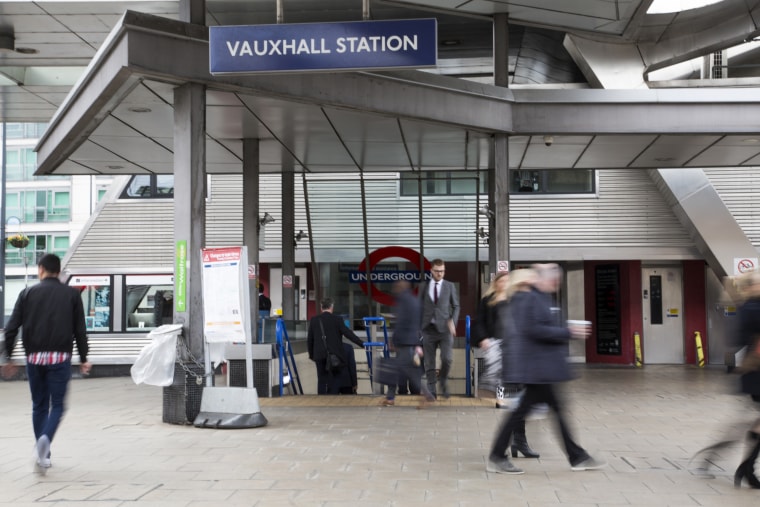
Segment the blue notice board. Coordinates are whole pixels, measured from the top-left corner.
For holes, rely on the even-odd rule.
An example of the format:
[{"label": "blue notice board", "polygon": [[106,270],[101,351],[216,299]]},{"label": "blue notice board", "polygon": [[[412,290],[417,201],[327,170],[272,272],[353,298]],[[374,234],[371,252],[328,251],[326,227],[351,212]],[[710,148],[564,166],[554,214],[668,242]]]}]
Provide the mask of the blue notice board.
[{"label": "blue notice board", "polygon": [[314,71],[355,70],[406,68],[428,68],[437,66],[437,19],[413,19],[407,20],[342,22],[236,26],[209,26],[210,73],[215,74]]}]

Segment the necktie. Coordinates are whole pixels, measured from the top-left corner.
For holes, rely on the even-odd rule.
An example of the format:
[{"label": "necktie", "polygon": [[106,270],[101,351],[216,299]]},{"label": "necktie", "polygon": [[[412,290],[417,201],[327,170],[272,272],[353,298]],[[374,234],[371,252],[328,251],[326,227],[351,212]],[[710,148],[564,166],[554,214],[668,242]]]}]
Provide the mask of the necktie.
[{"label": "necktie", "polygon": [[438,300],[438,288],[439,282],[436,282],[434,288],[434,303],[437,304]]}]

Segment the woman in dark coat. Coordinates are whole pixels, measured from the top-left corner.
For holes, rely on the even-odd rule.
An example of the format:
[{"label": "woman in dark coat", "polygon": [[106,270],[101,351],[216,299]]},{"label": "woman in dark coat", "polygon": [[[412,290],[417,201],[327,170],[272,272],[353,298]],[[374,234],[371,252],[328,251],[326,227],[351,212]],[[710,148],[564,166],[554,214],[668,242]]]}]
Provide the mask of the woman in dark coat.
[{"label": "woman in dark coat", "polygon": [[[589,331],[580,325],[569,329],[563,325],[559,312],[553,311],[553,302],[551,294],[557,291],[560,281],[559,267],[555,265],[537,265],[534,286],[514,293],[509,300],[508,322],[509,350],[505,355],[504,380],[511,383],[521,383],[525,385],[525,391],[520,403],[498,432],[488,458],[487,471],[511,474],[520,474],[524,471],[516,467],[504,454],[514,431],[533,406],[545,402],[555,413],[566,453],[573,470],[589,470],[604,467],[606,463],[594,459],[574,441],[564,418],[562,402],[553,384],[570,380],[572,376],[568,363],[568,344],[571,338],[586,338]],[[510,275],[515,278],[520,269]]]},{"label": "woman in dark coat", "polygon": [[[755,402],[760,402],[760,272],[753,271],[738,281],[740,294],[746,298],[739,308],[738,313],[738,345],[746,348],[746,352],[740,368],[741,374],[741,391],[750,395]],[[734,478],[736,487],[739,487],[745,478],[751,488],[760,489],[760,481],[754,472],[754,467],[760,453],[760,418],[747,433],[747,451],[745,458],[736,470]]]},{"label": "woman in dark coat", "polygon": [[[483,355],[485,370],[478,380],[479,386],[479,391],[483,390],[494,396],[501,383],[504,356],[509,350],[507,342],[510,338],[507,330],[507,294],[511,281],[508,272],[500,272],[495,276],[488,289],[479,303],[477,313],[477,318],[474,328],[474,339],[472,343],[483,351]],[[541,456],[531,448],[527,440],[524,419],[515,429],[512,442],[510,446],[512,457],[518,457],[518,452],[527,458],[537,458]],[[497,409],[500,407],[497,399]]]}]

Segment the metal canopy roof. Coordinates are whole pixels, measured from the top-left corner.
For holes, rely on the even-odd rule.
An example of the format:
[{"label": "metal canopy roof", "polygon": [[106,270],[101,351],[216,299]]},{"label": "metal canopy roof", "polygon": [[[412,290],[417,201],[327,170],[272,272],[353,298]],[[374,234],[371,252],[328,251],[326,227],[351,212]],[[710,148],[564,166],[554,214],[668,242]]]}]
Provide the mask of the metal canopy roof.
[{"label": "metal canopy roof", "polygon": [[[521,168],[691,167],[757,165],[760,149],[756,126],[758,94],[754,89],[639,90],[635,91],[506,89],[420,72],[316,74],[292,76],[210,77],[205,29],[131,12],[116,26],[125,8],[176,19],[177,2],[0,2],[0,25],[15,32],[15,47],[39,49],[34,56],[0,50],[0,80],[6,79],[0,95],[0,114],[5,121],[48,121],[62,105],[39,147],[40,172],[64,174],[172,173],[173,87],[188,81],[207,85],[207,170],[211,173],[241,172],[242,138],[260,138],[262,171],[279,171],[284,163],[305,171],[367,171],[487,168],[489,137],[494,132],[510,133],[510,166]],[[438,16],[440,41],[454,41],[440,47],[441,58],[479,58],[491,56],[491,14],[508,11],[511,24],[558,30],[597,40],[636,44],[650,68],[672,63],[756,36],[757,30],[752,20],[760,1],[725,0],[720,4],[678,14],[644,15],[651,1],[566,0],[559,11],[554,0],[534,1],[528,8],[517,1],[416,1],[372,3],[373,19]],[[285,22],[360,20],[361,2],[344,0],[285,0]],[[274,2],[269,0],[207,1],[207,24],[274,23]],[[69,97],[63,101],[76,66],[91,64]],[[545,146],[543,135],[554,135],[553,146]]]}]

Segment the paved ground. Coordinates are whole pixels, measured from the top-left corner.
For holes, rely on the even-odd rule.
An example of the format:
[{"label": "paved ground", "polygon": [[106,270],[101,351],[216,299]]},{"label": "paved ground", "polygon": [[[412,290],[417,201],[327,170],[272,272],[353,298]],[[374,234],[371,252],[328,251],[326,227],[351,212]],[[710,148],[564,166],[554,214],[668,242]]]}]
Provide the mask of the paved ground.
[{"label": "paved ground", "polygon": [[453,398],[425,411],[414,410],[413,400],[403,400],[400,406],[380,408],[376,397],[291,397],[259,400],[269,423],[266,427],[240,430],[203,429],[162,423],[162,388],[132,384],[130,378],[77,379],[72,382],[68,412],[52,447],[53,466],[44,477],[33,472],[30,402],[26,382],[0,382],[0,505],[97,506],[434,506],[508,505],[513,506],[758,506],[760,490],[734,489],[731,476],[743,450],[738,442],[716,458],[707,477],[690,459],[695,452],[733,426],[732,437],[741,433],[737,422],[748,423],[758,413],[746,399],[729,394],[735,378],[718,368],[698,369],[687,366],[648,366],[641,370],[580,367],[581,378],[565,386],[578,440],[594,455],[610,462],[606,470],[572,473],[559,447],[550,420],[528,422],[529,443],[542,454],[540,460],[515,460],[527,472],[519,477],[485,473],[485,458],[494,430],[504,413],[477,399]]}]

